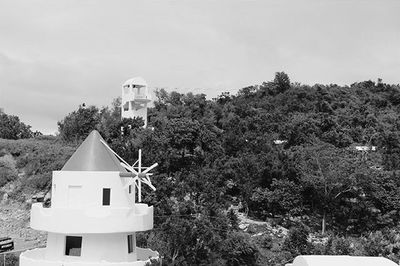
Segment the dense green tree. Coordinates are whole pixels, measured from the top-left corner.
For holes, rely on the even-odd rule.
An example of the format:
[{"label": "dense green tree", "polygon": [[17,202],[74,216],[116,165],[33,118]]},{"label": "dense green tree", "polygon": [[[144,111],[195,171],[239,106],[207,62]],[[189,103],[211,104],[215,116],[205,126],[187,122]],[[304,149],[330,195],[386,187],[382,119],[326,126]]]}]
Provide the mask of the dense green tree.
[{"label": "dense green tree", "polygon": [[0,138],[9,139],[18,139],[29,138],[33,136],[33,132],[30,130],[31,126],[25,124],[19,120],[19,117],[11,115],[8,115],[2,112],[0,112]]},{"label": "dense green tree", "polygon": [[359,184],[356,173],[358,164],[356,160],[341,150],[330,145],[323,144],[323,145],[311,147],[306,149],[299,149],[297,153],[299,157],[299,168],[302,174],[301,182],[307,190],[306,200],[322,215],[322,233],[325,234],[327,214],[331,214],[332,210],[336,208],[342,198],[347,195],[351,196],[359,194]]},{"label": "dense green tree", "polygon": [[82,140],[93,130],[97,127],[100,121],[100,115],[98,107],[92,106],[87,107],[84,105],[80,105],[78,110],[74,111],[69,114],[62,120],[58,122],[58,126],[61,138],[66,141],[74,141],[76,142]]},{"label": "dense green tree", "polygon": [[294,257],[298,255],[304,255],[309,254],[310,250],[310,245],[308,241],[309,232],[309,228],[302,224],[298,224],[290,229],[286,238],[283,244],[283,250],[289,251],[293,256]]},{"label": "dense green tree", "polygon": [[274,80],[274,84],[277,86],[278,92],[282,93],[289,89],[290,89],[290,80],[288,75],[284,72],[276,72]]},{"label": "dense green tree", "polygon": [[253,209],[257,209],[266,216],[268,213],[285,215],[286,214],[292,215],[301,214],[302,210],[302,206],[301,204],[302,198],[301,194],[302,190],[300,186],[294,182],[286,179],[274,179],[271,185],[270,189],[266,188],[265,189],[257,188],[252,195],[251,200],[253,205],[254,205]]},{"label": "dense green tree", "polygon": [[111,105],[111,107],[103,107],[100,111],[100,119],[98,127],[99,131],[106,140],[114,139],[118,139],[121,135],[121,97],[114,99]]},{"label": "dense green tree", "polygon": [[225,262],[225,265],[239,266],[240,265],[256,265],[257,258],[258,252],[257,248],[251,241],[250,237],[246,234],[239,232],[234,232],[229,234],[227,238],[222,244],[222,250],[223,258]]}]

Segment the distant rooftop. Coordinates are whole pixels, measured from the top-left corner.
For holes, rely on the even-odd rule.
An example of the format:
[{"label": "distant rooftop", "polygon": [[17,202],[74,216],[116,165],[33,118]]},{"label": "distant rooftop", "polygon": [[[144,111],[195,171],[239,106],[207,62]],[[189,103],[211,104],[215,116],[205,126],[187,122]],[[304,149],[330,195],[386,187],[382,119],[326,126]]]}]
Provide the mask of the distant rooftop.
[{"label": "distant rooftop", "polygon": [[312,255],[308,255],[306,256],[300,256],[296,257],[292,264],[286,264],[286,266],[392,266],[399,265],[394,262],[386,258],[380,257],[375,257],[341,256],[334,256]]},{"label": "distant rooftop", "polygon": [[371,151],[369,150],[373,151],[376,151],[377,147],[375,146],[355,146],[355,149],[359,151]]},{"label": "distant rooftop", "polygon": [[275,143],[273,144],[279,145],[287,142],[287,140],[281,140],[278,139],[273,141]]}]

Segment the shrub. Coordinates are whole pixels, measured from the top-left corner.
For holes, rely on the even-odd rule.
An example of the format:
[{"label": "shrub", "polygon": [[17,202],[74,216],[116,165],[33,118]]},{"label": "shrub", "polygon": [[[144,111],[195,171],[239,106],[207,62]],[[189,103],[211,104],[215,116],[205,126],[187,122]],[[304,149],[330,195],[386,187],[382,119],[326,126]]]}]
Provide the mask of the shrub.
[{"label": "shrub", "polygon": [[19,256],[11,253],[12,254],[6,254],[5,257],[5,265],[4,265],[3,260],[3,256],[1,256],[0,262],[0,266],[15,266],[19,266]]},{"label": "shrub", "polygon": [[74,151],[76,147],[68,146],[53,138],[40,139],[7,140],[0,139],[0,147],[1,153],[6,155],[0,158],[0,186],[1,186],[17,177],[17,169],[25,175],[21,175],[21,185],[16,188],[13,192],[9,193],[10,198],[20,201],[24,200],[24,194],[31,193],[48,188],[51,181],[52,171],[60,170]]},{"label": "shrub", "polygon": [[17,177],[17,171],[15,167],[15,162],[12,156],[8,154],[3,156],[4,157],[0,157],[0,187],[11,181],[16,179]]},{"label": "shrub", "polygon": [[270,235],[263,235],[262,239],[261,240],[261,247],[268,249],[271,249],[273,246],[273,241],[274,241],[272,236]]},{"label": "shrub", "polygon": [[161,264],[160,260],[156,259],[151,259],[149,263],[148,261],[145,265],[146,266],[161,266]]},{"label": "shrub", "polygon": [[385,252],[385,247],[389,244],[387,240],[384,237],[381,231],[377,231],[373,233],[370,233],[368,237],[364,246],[364,248],[368,256],[382,256]]},{"label": "shrub", "polygon": [[100,116],[98,107],[92,106],[86,107],[82,104],[77,110],[70,113],[61,121],[58,122],[58,126],[60,134],[61,139],[70,142],[78,142],[86,137],[92,130],[96,128],[100,121]]},{"label": "shrub", "polygon": [[234,266],[239,265],[254,265],[257,259],[258,251],[255,245],[251,241],[249,235],[239,232],[233,232],[228,235],[226,240],[223,242],[221,250],[222,252],[222,257],[226,260],[226,264]]},{"label": "shrub", "polygon": [[309,229],[305,226],[302,224],[296,225],[298,226],[293,227],[289,230],[288,235],[284,241],[282,249],[291,252],[294,256],[300,255],[304,255],[309,253],[311,246],[308,242]]},{"label": "shrub", "polygon": [[238,230],[239,228],[239,220],[236,214],[233,209],[232,209],[228,211],[227,216],[229,220],[229,223],[232,229],[234,230]]},{"label": "shrub", "polygon": [[343,237],[339,237],[341,238],[337,238],[332,241],[331,254],[334,255],[350,255],[353,253],[353,249],[351,248],[351,244],[349,240]]},{"label": "shrub", "polygon": [[0,112],[0,138],[9,139],[14,139],[29,138],[32,136],[32,132],[30,129],[31,126],[25,124],[19,120],[19,117],[11,115],[8,115],[4,113]]}]

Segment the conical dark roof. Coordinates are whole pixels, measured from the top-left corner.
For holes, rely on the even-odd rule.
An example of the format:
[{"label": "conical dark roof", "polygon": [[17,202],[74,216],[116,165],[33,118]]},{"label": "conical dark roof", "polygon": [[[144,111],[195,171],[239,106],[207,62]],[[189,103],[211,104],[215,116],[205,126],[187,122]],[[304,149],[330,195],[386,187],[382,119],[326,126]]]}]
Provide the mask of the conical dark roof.
[{"label": "conical dark roof", "polygon": [[125,168],[121,166],[120,162],[116,156],[104,145],[101,141],[105,142],[97,130],[93,130],[89,135],[79,147],[67,162],[62,169],[62,171],[113,171],[126,172]]}]

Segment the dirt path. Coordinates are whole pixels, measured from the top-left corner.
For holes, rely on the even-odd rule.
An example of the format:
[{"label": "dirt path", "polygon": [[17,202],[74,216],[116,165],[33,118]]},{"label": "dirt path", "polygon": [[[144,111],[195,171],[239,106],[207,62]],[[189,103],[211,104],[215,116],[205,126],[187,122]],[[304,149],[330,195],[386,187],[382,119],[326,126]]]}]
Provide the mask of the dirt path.
[{"label": "dirt path", "polygon": [[243,213],[237,212],[237,216],[239,221],[239,228],[245,231],[249,228],[250,224],[251,225],[258,227],[257,232],[252,236],[259,236],[265,234],[265,233],[274,235],[281,238],[286,236],[289,230],[279,225],[273,226],[269,222],[253,220],[249,218]]},{"label": "dirt path", "polygon": [[14,241],[14,249],[17,250],[40,246],[44,245],[46,240],[46,233],[34,230],[29,227],[30,211],[25,209],[22,205],[13,203],[15,204],[0,204],[0,237],[6,236],[11,237]]}]

